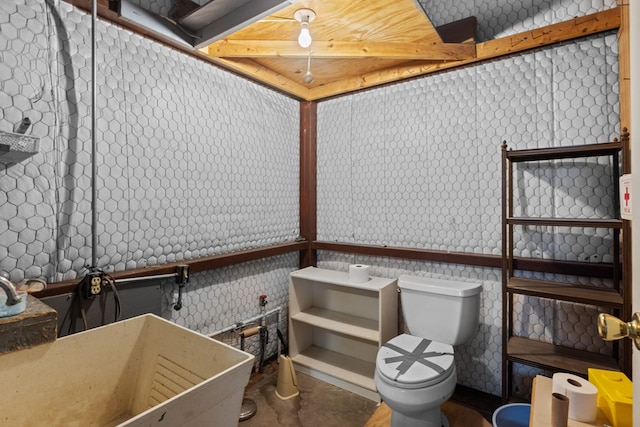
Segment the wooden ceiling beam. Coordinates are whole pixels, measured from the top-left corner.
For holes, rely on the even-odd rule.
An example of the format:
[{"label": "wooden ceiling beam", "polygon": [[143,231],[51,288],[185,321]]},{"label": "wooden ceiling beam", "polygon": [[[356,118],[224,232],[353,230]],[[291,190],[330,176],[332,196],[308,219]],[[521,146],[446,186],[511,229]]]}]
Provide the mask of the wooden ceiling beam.
[{"label": "wooden ceiling beam", "polygon": [[[475,58],[476,54],[475,44],[471,43],[407,43],[364,41],[358,42],[336,41],[314,41],[310,49],[312,58],[347,59],[374,58],[399,60],[462,60]],[[208,55],[217,58],[307,58],[309,51],[300,47],[296,41],[252,40],[242,40],[226,39],[208,46]]]},{"label": "wooden ceiling beam", "polygon": [[487,59],[512,53],[519,52],[548,45],[594,34],[601,32],[619,28],[621,23],[620,8],[616,7],[608,10],[576,18],[563,22],[505,37],[477,44],[478,59]]}]

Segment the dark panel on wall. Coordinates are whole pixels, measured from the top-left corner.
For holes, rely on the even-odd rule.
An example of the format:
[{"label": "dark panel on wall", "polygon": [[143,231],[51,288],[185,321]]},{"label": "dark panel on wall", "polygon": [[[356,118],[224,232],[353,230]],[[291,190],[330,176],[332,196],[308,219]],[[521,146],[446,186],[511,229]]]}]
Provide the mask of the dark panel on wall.
[{"label": "dark panel on wall", "polygon": [[[116,306],[114,295],[111,290],[107,289],[102,294],[87,300],[76,293],[68,293],[40,299],[58,312],[58,324],[59,336],[62,336],[85,330],[85,326],[82,318],[82,308],[84,308],[88,328],[92,328],[111,323],[115,320]],[[161,315],[161,302],[162,294],[161,285],[154,281],[144,283],[130,284],[117,289],[120,300],[121,320],[143,314],[151,313]]]}]

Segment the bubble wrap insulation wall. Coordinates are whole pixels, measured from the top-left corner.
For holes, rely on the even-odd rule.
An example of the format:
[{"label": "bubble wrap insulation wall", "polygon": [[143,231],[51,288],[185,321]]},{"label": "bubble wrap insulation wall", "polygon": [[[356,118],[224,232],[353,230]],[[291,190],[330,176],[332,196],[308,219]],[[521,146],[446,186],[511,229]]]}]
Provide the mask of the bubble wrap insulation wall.
[{"label": "bubble wrap insulation wall", "polygon": [[[299,109],[298,102],[100,20],[97,27],[97,120],[98,266],[110,272],[292,241],[298,236],[298,207]],[[34,122],[32,135],[42,138],[40,152],[23,163],[0,167],[0,269],[9,273],[14,281],[35,277],[56,281],[80,277],[91,260],[91,164],[90,125],[91,79],[90,16],[61,1],[9,0],[0,2],[0,129],[8,131],[26,115]],[[185,298],[185,308],[176,313],[167,305],[164,316],[195,330],[209,333],[259,314],[258,295],[269,294],[268,309],[287,305],[288,273],[297,268],[297,253],[192,276]],[[173,286],[170,280],[164,285],[167,302],[172,298]]]},{"label": "bubble wrap insulation wall", "polygon": [[[492,254],[501,254],[501,197],[500,144],[505,139],[515,149],[603,142],[619,136],[619,106],[616,33],[609,33],[555,46],[320,103],[318,110],[318,240]],[[344,270],[353,262],[375,265],[374,274],[392,278],[404,273],[434,276],[454,276],[484,283],[480,333],[469,343],[456,350],[459,383],[497,395],[501,394],[501,274],[499,270],[343,255],[320,252],[319,266]],[[607,188],[612,179],[610,159],[600,158],[588,161],[563,161],[538,170],[522,168],[516,176],[524,189],[518,196],[520,212],[535,215],[545,211],[560,216],[605,217],[613,215],[613,202]],[[596,308],[522,297],[515,302],[520,309],[515,321],[519,335],[610,354],[611,348],[598,338],[593,317],[598,314]],[[517,253],[528,256],[537,250],[540,257],[577,260],[597,256],[606,261],[612,254],[610,234],[589,230],[519,230]],[[533,370],[522,366],[515,386],[527,390]]]}]

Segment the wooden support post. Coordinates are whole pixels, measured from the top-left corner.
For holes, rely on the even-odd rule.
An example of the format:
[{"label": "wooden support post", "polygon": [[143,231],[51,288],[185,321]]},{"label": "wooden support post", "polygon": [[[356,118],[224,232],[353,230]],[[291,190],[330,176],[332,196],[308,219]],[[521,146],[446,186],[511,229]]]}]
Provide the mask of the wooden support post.
[{"label": "wooden support post", "polygon": [[[300,102],[300,187],[299,191],[300,207],[300,236],[308,242],[314,242],[317,238],[317,192],[316,188],[317,178],[317,102]],[[316,265],[316,250],[309,245],[306,251],[301,252],[300,261],[300,268]]]},{"label": "wooden support post", "polygon": [[[625,127],[630,130],[630,110],[631,106],[630,91],[630,48],[629,29],[630,25],[629,18],[629,7],[628,0],[619,0],[618,3],[621,17],[620,22],[620,26],[618,30],[618,45],[620,100],[620,127],[621,133]],[[628,157],[628,153],[623,153]]]}]

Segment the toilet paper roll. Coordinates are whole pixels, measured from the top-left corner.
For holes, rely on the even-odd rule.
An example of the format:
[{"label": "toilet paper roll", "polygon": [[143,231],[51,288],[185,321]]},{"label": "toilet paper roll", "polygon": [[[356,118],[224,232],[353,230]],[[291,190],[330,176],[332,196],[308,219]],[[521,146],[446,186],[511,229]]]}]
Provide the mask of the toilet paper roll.
[{"label": "toilet paper roll", "polygon": [[569,418],[580,422],[591,423],[595,422],[597,414],[597,390],[596,386],[583,378],[569,373],[555,373],[552,379],[552,392],[563,394],[569,398]]},{"label": "toilet paper roll", "polygon": [[568,397],[560,393],[552,393],[551,417],[551,427],[568,427],[568,416],[570,401]]},{"label": "toilet paper roll", "polygon": [[369,281],[369,266],[360,264],[349,265],[349,281],[356,283],[361,283]]}]

